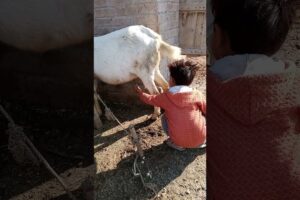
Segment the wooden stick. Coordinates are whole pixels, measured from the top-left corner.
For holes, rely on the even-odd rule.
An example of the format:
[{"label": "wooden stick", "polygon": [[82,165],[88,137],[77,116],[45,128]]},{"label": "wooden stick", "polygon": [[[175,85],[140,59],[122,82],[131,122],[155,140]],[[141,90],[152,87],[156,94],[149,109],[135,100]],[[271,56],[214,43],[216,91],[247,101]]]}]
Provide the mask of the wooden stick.
[{"label": "wooden stick", "polygon": [[137,148],[138,153],[141,158],[145,157],[144,156],[142,148],[140,144],[138,135],[137,134],[133,125],[130,125],[129,127],[129,131],[133,139],[133,142],[134,144]]},{"label": "wooden stick", "polygon": [[70,198],[70,199],[75,200],[76,200],[76,197],[71,193],[66,185],[59,175],[57,174],[47,161],[35,147],[31,141],[26,137],[26,134],[25,137],[24,136],[26,142],[30,147],[33,151],[44,164],[45,166],[56,178],[65,190]]},{"label": "wooden stick", "polygon": [[[25,134],[26,133],[20,132],[24,138],[24,139],[26,143],[36,155],[43,163],[45,166],[56,178],[65,190],[70,198],[70,199],[75,200],[77,200],[75,196],[70,192],[68,188],[64,182],[61,178],[54,170],[49,164],[47,161],[35,147],[33,144]],[[0,106],[0,110],[5,117],[6,117],[9,122],[13,127],[13,128],[17,129],[17,126],[14,121],[11,117],[5,110],[2,106],[1,104]]]}]

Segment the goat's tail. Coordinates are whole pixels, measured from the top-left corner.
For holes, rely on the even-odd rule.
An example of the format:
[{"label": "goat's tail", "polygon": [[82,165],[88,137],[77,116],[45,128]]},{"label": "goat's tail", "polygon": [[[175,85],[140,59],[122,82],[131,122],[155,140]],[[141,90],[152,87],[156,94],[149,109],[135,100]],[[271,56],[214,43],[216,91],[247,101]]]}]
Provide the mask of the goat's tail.
[{"label": "goat's tail", "polygon": [[159,49],[162,55],[163,56],[168,58],[172,60],[176,60],[181,58],[181,48],[174,46],[171,45],[167,43],[162,40],[160,40],[160,45]]}]

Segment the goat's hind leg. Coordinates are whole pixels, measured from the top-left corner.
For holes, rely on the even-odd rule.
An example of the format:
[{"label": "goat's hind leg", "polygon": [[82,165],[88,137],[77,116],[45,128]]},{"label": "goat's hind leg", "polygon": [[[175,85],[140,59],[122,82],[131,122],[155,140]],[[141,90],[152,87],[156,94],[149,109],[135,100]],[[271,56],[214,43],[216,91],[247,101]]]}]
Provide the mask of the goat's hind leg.
[{"label": "goat's hind leg", "polygon": [[[158,82],[164,84],[162,85],[166,85],[162,79],[158,78],[159,79],[156,78],[157,74],[157,72],[156,72],[158,69],[160,61],[160,55],[158,51],[159,50],[155,51],[150,55],[147,63],[145,66],[141,67],[141,69],[139,73],[139,77],[142,81],[144,85],[148,90],[150,94],[159,94],[159,92],[155,84],[155,79],[157,79]],[[154,112],[151,117],[151,119],[155,120],[159,117],[160,113],[160,108],[158,107],[154,107]]]},{"label": "goat's hind leg", "polygon": [[164,91],[168,90],[169,89],[169,85],[168,83],[163,76],[159,70],[160,69],[155,69],[155,82],[161,86]]},{"label": "goat's hind leg", "polygon": [[[142,81],[145,87],[149,92],[151,94],[159,94],[159,92],[154,82],[154,74],[150,76],[151,77],[147,76],[142,76],[145,78],[141,78]],[[156,120],[159,116],[161,112],[161,111],[159,107],[154,107],[154,112],[151,116],[151,117],[152,120]]]}]

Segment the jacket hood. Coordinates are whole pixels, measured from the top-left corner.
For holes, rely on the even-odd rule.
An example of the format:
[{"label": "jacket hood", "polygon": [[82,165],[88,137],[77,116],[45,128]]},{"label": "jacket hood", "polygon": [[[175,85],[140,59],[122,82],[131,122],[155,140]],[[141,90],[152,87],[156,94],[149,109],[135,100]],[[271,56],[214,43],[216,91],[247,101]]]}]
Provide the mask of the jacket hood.
[{"label": "jacket hood", "polygon": [[242,54],[240,55],[227,56],[215,62],[210,69],[213,72],[222,80],[228,80],[232,78],[235,78],[239,76],[251,75],[262,74],[275,74],[280,73],[286,70],[286,65],[292,65],[292,63],[285,63],[279,60],[276,60],[272,58],[262,54]]},{"label": "jacket hood", "polygon": [[[295,107],[299,105],[299,92],[300,76],[299,69],[293,65],[285,65],[281,72],[273,73],[249,73],[249,74],[230,79],[224,81],[220,76],[212,71],[208,71],[208,84],[207,95],[209,100],[208,105],[208,111],[210,105],[221,107],[223,111],[242,124],[247,125],[257,123],[264,119],[271,114],[275,114],[277,110],[283,110]],[[252,69],[257,68],[258,64],[256,66],[252,65]],[[244,71],[247,71],[246,67]],[[250,71],[254,70],[247,70]]]},{"label": "jacket hood", "polygon": [[191,91],[193,92],[183,92],[172,94],[174,93],[168,92],[167,91],[166,95],[170,101],[178,107],[182,108],[184,107],[188,107],[193,105],[196,103],[200,103],[201,100],[204,100],[204,96],[199,91],[195,90]]}]

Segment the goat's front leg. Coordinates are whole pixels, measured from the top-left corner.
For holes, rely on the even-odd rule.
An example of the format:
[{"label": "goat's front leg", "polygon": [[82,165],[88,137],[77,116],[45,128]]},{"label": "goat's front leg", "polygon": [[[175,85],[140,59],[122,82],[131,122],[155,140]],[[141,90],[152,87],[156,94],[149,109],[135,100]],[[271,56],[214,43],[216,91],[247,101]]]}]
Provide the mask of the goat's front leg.
[{"label": "goat's front leg", "polygon": [[154,111],[152,115],[151,114],[151,119],[154,120],[158,119],[159,115],[160,117],[161,111],[160,107],[154,107]]},{"label": "goat's front leg", "polygon": [[[161,112],[161,111],[160,107],[154,107],[154,112],[151,117],[151,119],[155,120],[160,116]],[[164,92],[162,87],[160,87],[158,88],[159,92],[159,93],[163,93]]]},{"label": "goat's front leg", "polygon": [[161,111],[160,107],[154,107],[154,111],[152,115],[151,114],[151,119],[154,120],[158,119],[159,115],[160,117]]}]

